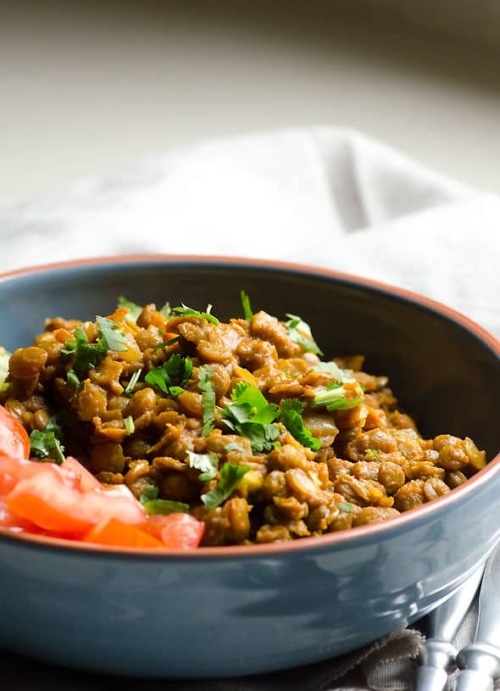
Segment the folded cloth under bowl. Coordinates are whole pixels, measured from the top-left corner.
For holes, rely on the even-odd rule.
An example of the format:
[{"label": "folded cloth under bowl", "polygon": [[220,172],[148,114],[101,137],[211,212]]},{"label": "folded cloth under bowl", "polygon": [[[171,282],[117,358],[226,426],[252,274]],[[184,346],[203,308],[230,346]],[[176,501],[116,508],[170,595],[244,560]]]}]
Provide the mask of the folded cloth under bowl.
[{"label": "folded cloth under bowl", "polygon": [[[500,260],[500,200],[493,194],[474,190],[429,170],[396,151],[347,128],[313,127],[281,130],[204,143],[158,155],[129,168],[74,184],[65,191],[0,213],[0,271],[73,258],[134,253],[158,253],[260,257],[325,266],[376,279],[419,292],[459,310],[495,334],[500,335],[500,275],[495,258]],[[395,633],[347,656],[296,670],[245,678],[216,681],[141,681],[141,690],[202,691],[361,690],[410,691],[425,630],[425,619],[413,627]],[[71,672],[4,653],[0,654],[5,688],[21,691],[101,691],[110,688],[111,678]],[[457,635],[457,648],[471,641],[476,616],[473,607]],[[122,690],[137,688],[137,680],[119,679]]]}]

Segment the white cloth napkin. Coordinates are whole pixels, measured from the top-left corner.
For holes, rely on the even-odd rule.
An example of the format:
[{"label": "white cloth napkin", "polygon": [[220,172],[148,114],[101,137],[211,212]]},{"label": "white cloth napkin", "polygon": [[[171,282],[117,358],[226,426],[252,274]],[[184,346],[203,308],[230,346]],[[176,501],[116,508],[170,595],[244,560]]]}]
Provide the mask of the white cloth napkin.
[{"label": "white cloth napkin", "polygon": [[[347,128],[312,127],[274,131],[197,144],[186,148],[169,151],[95,179],[83,180],[52,196],[0,213],[0,271],[71,258],[135,253],[208,254],[272,258],[334,268],[401,286],[443,302],[468,316],[499,337],[500,333],[500,199],[489,192],[471,189],[434,172],[385,145]],[[344,658],[289,674],[200,685],[182,685],[186,690],[239,691],[296,689],[387,690],[410,691],[422,634],[416,629],[408,629]],[[55,671],[41,678],[38,667],[10,658],[4,662],[19,684],[26,675],[23,691],[31,689],[30,679],[46,679],[51,689],[65,688],[68,679]],[[470,639],[470,617],[462,631],[462,645]],[[85,677],[79,677],[82,691],[87,688]],[[88,688],[102,688],[95,679]]]},{"label": "white cloth napkin", "polygon": [[143,252],[233,255],[281,259],[330,267],[395,284],[439,300],[465,314],[500,336],[500,270],[500,197],[469,188],[432,171],[387,146],[350,129],[321,126],[280,130],[206,142],[164,153],[99,178],[79,181],[64,191],[0,214],[0,271],[36,264],[78,257]]}]

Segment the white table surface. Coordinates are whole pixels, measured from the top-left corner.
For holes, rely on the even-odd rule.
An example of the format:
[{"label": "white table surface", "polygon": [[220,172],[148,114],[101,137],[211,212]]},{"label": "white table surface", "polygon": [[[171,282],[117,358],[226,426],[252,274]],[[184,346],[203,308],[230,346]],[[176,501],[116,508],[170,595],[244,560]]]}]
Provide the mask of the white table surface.
[{"label": "white table surface", "polygon": [[141,0],[112,1],[2,0],[0,16],[0,210],[63,188],[73,180],[113,169],[181,143],[245,132],[294,125],[324,124],[347,125],[384,140],[439,171],[479,188],[500,192],[500,58],[476,48],[407,30],[379,12],[361,11],[356,0],[249,1]]}]

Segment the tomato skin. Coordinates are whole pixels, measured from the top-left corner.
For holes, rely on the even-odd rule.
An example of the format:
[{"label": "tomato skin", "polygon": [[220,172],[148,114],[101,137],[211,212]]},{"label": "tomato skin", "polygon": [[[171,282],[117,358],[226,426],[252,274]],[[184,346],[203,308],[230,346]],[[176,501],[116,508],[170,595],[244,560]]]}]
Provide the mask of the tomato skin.
[{"label": "tomato skin", "polygon": [[28,459],[30,454],[30,442],[28,434],[21,422],[11,413],[4,407],[0,405],[0,457],[6,457],[24,459]]},{"label": "tomato skin", "polygon": [[135,548],[190,549],[198,547],[203,536],[205,524],[186,513],[148,516],[145,509],[125,485],[105,487],[75,458],[69,457],[60,465],[50,462],[41,462],[0,456],[0,527],[15,532],[26,532],[101,544]]},{"label": "tomato skin", "polygon": [[34,523],[15,514],[7,508],[4,501],[0,499],[0,528],[4,528],[12,532],[21,533],[19,532],[39,533],[44,532]]},{"label": "tomato skin", "polygon": [[172,549],[192,549],[198,547],[203,536],[205,524],[186,513],[174,513],[167,515],[153,515],[149,517],[147,522],[144,527],[144,530],[163,542],[164,545]]},{"label": "tomato skin", "polygon": [[85,542],[104,545],[115,546],[120,546],[132,548],[157,548],[164,549],[165,545],[159,540],[143,530],[143,525],[129,525],[115,518],[112,518],[91,529],[82,539]]},{"label": "tomato skin", "polygon": [[64,469],[65,468],[71,469],[79,475],[80,479],[80,488],[85,491],[90,489],[103,488],[102,483],[84,466],[74,457],[68,456],[65,460],[59,467]]}]

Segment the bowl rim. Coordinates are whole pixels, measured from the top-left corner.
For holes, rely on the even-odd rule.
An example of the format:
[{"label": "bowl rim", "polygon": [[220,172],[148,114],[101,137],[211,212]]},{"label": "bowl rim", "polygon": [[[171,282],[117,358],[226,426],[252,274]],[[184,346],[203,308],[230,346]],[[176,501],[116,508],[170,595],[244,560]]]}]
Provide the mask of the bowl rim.
[{"label": "bowl rim", "polygon": [[[363,542],[384,534],[390,535],[402,531],[408,526],[416,525],[434,514],[438,516],[463,498],[468,496],[489,481],[500,469],[500,450],[486,466],[462,485],[424,505],[411,509],[393,518],[319,536],[305,537],[287,542],[213,547],[200,547],[192,550],[132,548],[105,546],[34,534],[14,532],[0,527],[0,542],[10,542],[78,554],[91,554],[105,556],[161,560],[184,559],[191,560],[221,558],[252,558],[299,554],[341,546],[348,542],[353,544]],[[213,255],[146,253],[85,257],[61,261],[36,264],[0,273],[0,284],[22,277],[87,267],[124,266],[184,264],[215,266],[223,265],[272,270],[328,278],[351,284],[398,299],[409,302],[450,321],[474,335],[500,357],[500,341],[489,331],[462,313],[440,302],[421,294],[392,284],[326,267],[287,261],[230,255]]]}]

